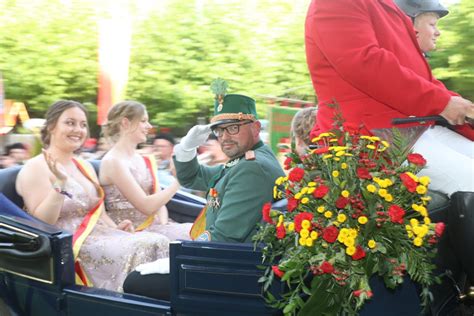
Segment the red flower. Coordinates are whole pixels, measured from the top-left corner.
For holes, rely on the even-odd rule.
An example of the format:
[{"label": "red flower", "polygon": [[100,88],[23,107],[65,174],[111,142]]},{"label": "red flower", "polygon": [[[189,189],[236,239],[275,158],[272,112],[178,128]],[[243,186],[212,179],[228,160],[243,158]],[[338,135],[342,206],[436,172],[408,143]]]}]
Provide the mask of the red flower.
[{"label": "red flower", "polygon": [[321,186],[317,187],[313,193],[313,196],[316,198],[322,198],[329,192],[329,188],[328,187],[324,185],[319,185]]},{"label": "red flower", "polygon": [[328,152],[329,151],[329,147],[320,147],[322,148],[317,148],[314,152],[314,153],[319,154],[323,154]]},{"label": "red flower", "polygon": [[304,175],[304,169],[296,167],[297,168],[292,169],[289,174],[288,177],[289,180],[293,182],[299,182],[303,179]]},{"label": "red flower", "polygon": [[357,290],[353,292],[353,294],[355,297],[359,297],[364,293],[366,294],[368,298],[371,298],[373,296],[373,292],[369,290],[365,290],[359,289],[361,290]]},{"label": "red flower", "polygon": [[357,175],[360,179],[372,179],[372,177],[369,172],[368,169],[361,167],[360,167],[356,169]]},{"label": "red flower", "polygon": [[300,232],[302,227],[301,226],[302,221],[306,219],[307,220],[311,222],[313,218],[313,214],[308,212],[302,212],[298,214],[297,214],[294,219],[295,229],[298,232]]},{"label": "red flower", "polygon": [[335,203],[335,206],[340,209],[341,209],[345,208],[348,203],[349,203],[349,199],[345,197],[341,196],[340,196]]},{"label": "red flower", "polygon": [[356,248],[356,252],[352,255],[352,259],[355,260],[359,260],[365,257],[366,254],[362,247],[359,244]]},{"label": "red flower", "polygon": [[330,262],[326,261],[325,261],[320,265],[319,269],[320,268],[322,272],[328,274],[332,274],[335,270],[333,266]]},{"label": "red flower", "polygon": [[280,278],[282,278],[284,276],[285,272],[280,270],[278,266],[277,265],[273,265],[272,268],[274,274]]},{"label": "red flower", "polygon": [[287,209],[290,213],[291,212],[296,209],[299,203],[299,201],[293,197],[289,197],[288,200],[287,205]]},{"label": "red flower", "polygon": [[282,224],[278,226],[277,225],[276,231],[276,235],[278,239],[283,239],[286,235],[286,230],[283,224]]},{"label": "red flower", "polygon": [[443,235],[445,228],[445,223],[441,222],[437,223],[436,222],[435,229],[435,233],[437,237],[441,237]]},{"label": "red flower", "polygon": [[291,157],[287,157],[284,162],[284,168],[285,170],[289,170],[291,167],[292,159]]},{"label": "red flower", "polygon": [[391,205],[388,211],[388,214],[390,218],[391,222],[396,223],[402,224],[403,222],[403,218],[405,214],[405,210],[399,206],[397,205]]},{"label": "red flower", "polygon": [[332,225],[323,229],[322,236],[322,238],[326,241],[330,243],[334,243],[337,239],[339,232],[339,231],[336,227]]},{"label": "red flower", "polygon": [[408,174],[404,173],[403,173],[401,174],[400,175],[400,180],[401,178],[403,184],[407,189],[408,191],[413,193],[414,192],[416,191],[417,184]]},{"label": "red flower", "polygon": [[275,224],[274,223],[270,215],[271,208],[271,204],[270,202],[263,204],[262,212],[263,220],[268,223],[273,224]]},{"label": "red flower", "polygon": [[418,166],[422,166],[426,165],[426,161],[424,157],[421,155],[417,153],[412,153],[407,156],[407,160],[411,163]]}]

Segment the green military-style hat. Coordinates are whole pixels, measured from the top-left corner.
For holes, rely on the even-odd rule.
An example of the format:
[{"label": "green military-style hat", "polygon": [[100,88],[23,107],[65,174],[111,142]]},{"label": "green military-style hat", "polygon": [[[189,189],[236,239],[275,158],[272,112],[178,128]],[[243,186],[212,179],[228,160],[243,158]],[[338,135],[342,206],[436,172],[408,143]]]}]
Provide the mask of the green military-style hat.
[{"label": "green military-style hat", "polygon": [[226,94],[228,86],[225,80],[218,78],[213,81],[211,85],[211,89],[215,95],[214,110],[214,115],[211,119],[211,127],[223,124],[247,120],[255,121],[257,120],[256,105],[255,100],[247,96],[238,94]]}]

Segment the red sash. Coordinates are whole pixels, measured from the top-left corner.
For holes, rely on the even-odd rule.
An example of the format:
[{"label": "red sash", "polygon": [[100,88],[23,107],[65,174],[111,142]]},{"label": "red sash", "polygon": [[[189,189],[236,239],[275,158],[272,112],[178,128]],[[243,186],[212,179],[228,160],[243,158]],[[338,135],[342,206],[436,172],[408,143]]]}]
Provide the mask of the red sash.
[{"label": "red sash", "polygon": [[95,172],[91,166],[81,159],[73,158],[73,161],[82,174],[94,184],[99,194],[100,199],[85,216],[83,220],[73,235],[73,251],[75,263],[76,278],[76,284],[81,285],[89,286],[89,287],[93,286],[92,282],[88,278],[80,264],[78,257],[81,246],[92,231],[103,211],[105,211],[104,204],[104,191],[96,182],[92,176]]},{"label": "red sash", "polygon": [[[142,157],[144,158],[145,164],[151,175],[152,179],[152,194],[158,192],[159,188],[158,183],[157,168],[157,164],[154,156],[152,155],[146,155]],[[151,215],[142,223],[135,229],[136,232],[141,231],[147,228],[154,222],[155,218],[155,213]]]}]

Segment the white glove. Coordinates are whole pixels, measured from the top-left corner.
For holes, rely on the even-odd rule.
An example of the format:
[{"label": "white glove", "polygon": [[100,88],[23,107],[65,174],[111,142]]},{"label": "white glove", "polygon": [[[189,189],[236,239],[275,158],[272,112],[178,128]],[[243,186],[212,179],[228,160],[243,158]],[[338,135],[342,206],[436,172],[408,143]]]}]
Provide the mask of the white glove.
[{"label": "white glove", "polygon": [[201,145],[205,143],[211,131],[210,125],[196,125],[190,129],[186,136],[182,138],[180,143],[174,147],[174,151],[177,161],[182,162],[187,162],[191,160],[195,157],[197,153],[196,148]]},{"label": "white glove", "polygon": [[188,151],[196,148],[205,143],[208,137],[211,132],[210,124],[206,125],[196,125],[189,130],[186,136],[181,139],[180,143],[183,150]]},{"label": "white glove", "polygon": [[169,258],[162,258],[155,261],[138,265],[135,269],[136,271],[140,272],[141,275],[154,274],[169,274],[170,268],[169,270],[170,261],[169,263]]}]

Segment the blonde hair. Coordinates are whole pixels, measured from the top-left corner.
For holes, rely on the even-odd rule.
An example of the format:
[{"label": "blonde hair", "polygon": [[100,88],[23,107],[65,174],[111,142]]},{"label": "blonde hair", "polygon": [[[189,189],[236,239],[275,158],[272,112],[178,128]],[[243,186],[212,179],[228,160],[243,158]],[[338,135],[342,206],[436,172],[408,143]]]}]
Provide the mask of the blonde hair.
[{"label": "blonde hair", "polygon": [[308,146],[311,142],[309,135],[316,121],[316,117],[317,109],[316,107],[307,107],[309,108],[304,108],[298,111],[293,118],[291,124],[291,131],[293,137],[297,137],[303,141]]},{"label": "blonde hair", "polygon": [[124,101],[116,104],[109,110],[107,117],[107,123],[102,126],[102,131],[105,137],[113,141],[113,142],[117,141],[120,135],[120,128],[122,119],[125,118],[132,122],[140,119],[144,116],[146,111],[146,107],[141,103],[134,101]]},{"label": "blonde hair", "polygon": [[[68,100],[59,100],[50,106],[47,111],[45,115],[45,122],[40,132],[41,138],[44,148],[48,148],[50,144],[51,138],[50,132],[56,127],[58,121],[60,116],[68,109],[76,107],[83,111],[87,119],[88,114],[87,110],[84,105],[76,101]],[[89,128],[87,128],[87,134],[86,138],[90,137],[89,136]]]}]

